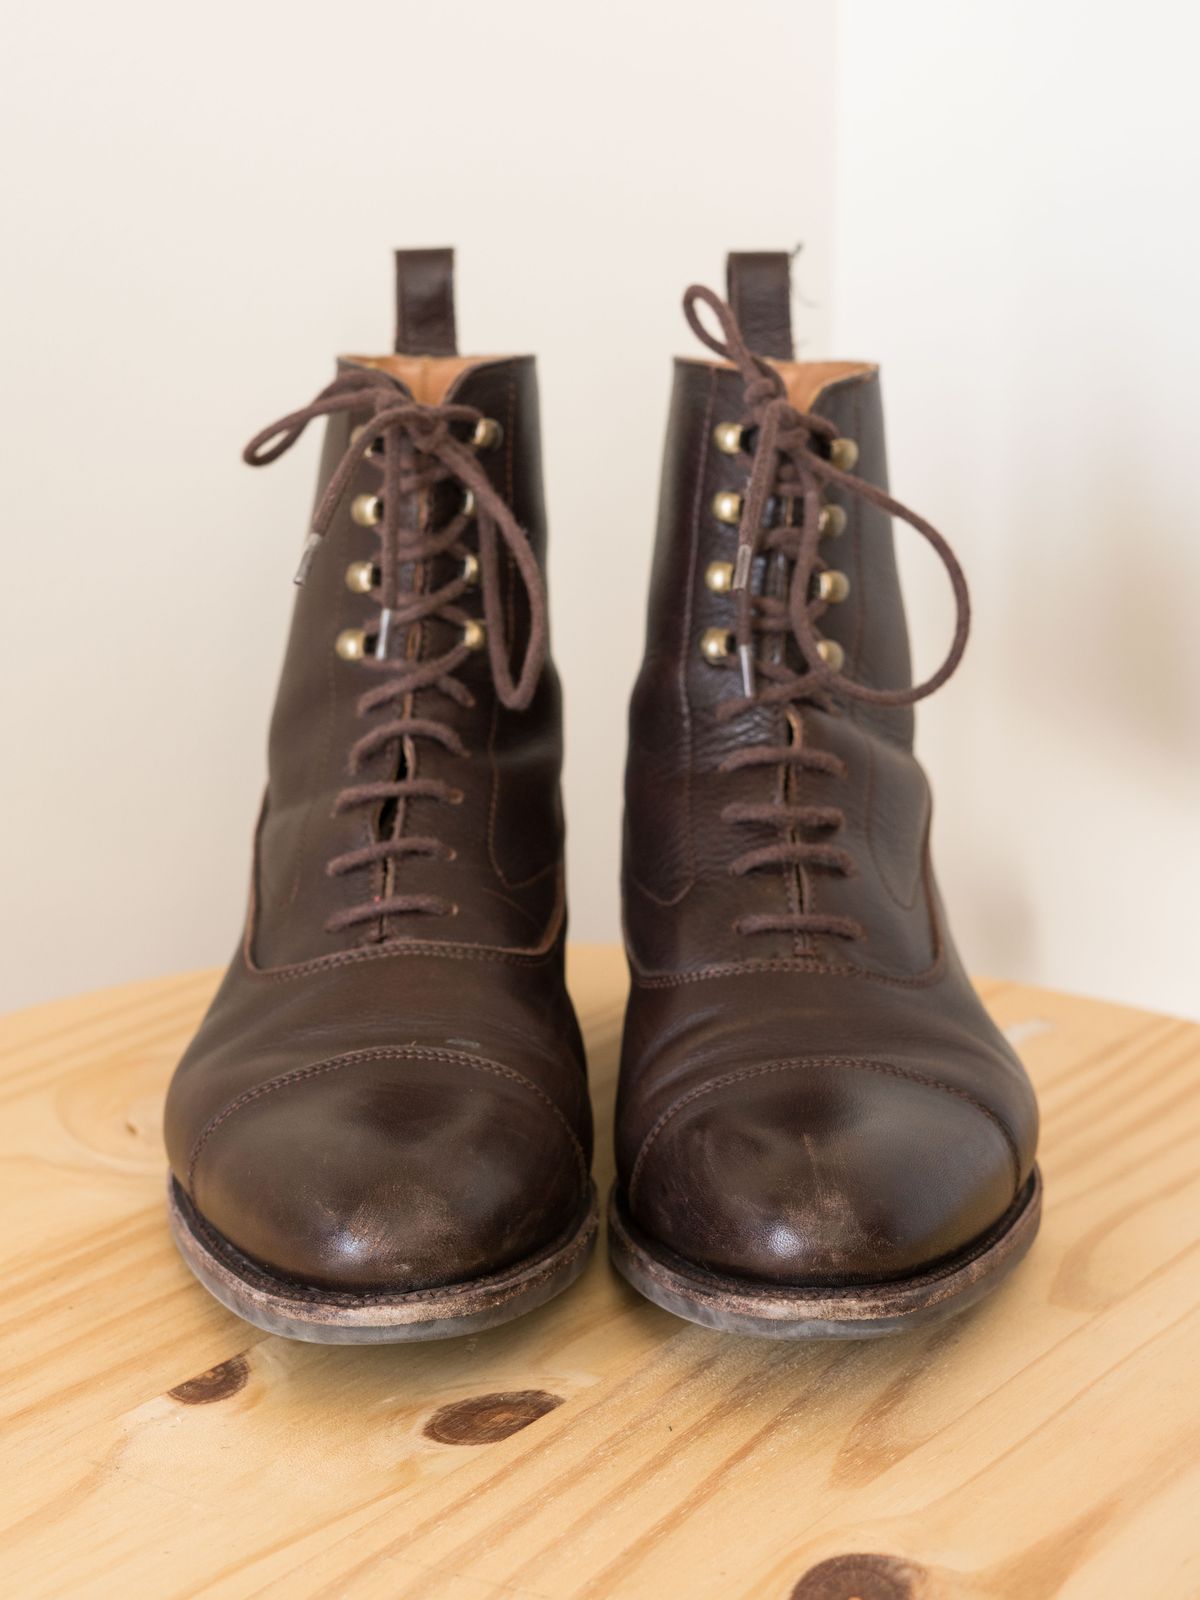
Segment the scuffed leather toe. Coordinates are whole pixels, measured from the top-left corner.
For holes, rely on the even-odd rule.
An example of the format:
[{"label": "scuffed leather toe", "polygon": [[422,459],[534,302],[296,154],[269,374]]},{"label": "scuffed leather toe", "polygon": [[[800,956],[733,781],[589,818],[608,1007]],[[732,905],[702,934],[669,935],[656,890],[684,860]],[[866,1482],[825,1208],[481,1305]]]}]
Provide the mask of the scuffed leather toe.
[{"label": "scuffed leather toe", "polygon": [[579,1143],[552,1104],[519,1074],[470,1056],[397,1050],[369,1052],[297,1071],[246,1093],[210,1121],[192,1148],[187,1175],[178,1173],[204,1219],[244,1254],[286,1278],[337,1291],[418,1290],[484,1277],[535,1253],[558,1236],[584,1205],[588,1171]]},{"label": "scuffed leather toe", "polygon": [[700,1092],[681,1097],[645,1140],[630,1177],[627,1201],[637,1226],[679,1255],[718,1273],[781,1284],[824,1285],[879,1282],[910,1275],[964,1249],[1000,1219],[1015,1198],[1017,1173],[1013,1147],[998,1119],[972,1099],[881,1063],[796,1061],[726,1074]]}]

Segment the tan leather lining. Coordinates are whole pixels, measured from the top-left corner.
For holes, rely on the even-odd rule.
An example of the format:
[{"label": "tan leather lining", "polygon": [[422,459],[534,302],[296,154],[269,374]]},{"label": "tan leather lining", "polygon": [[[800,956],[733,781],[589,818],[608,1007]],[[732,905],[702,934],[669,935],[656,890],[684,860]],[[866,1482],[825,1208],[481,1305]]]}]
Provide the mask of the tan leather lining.
[{"label": "tan leather lining", "polygon": [[[784,382],[789,403],[798,410],[810,411],[824,390],[838,382],[856,378],[872,377],[879,371],[877,364],[859,361],[833,361],[791,362],[773,360],[768,363],[779,372]],[[700,365],[720,370],[736,370],[731,362],[706,362],[686,357],[680,359],[690,364]]]},{"label": "tan leather lining", "polygon": [[[468,368],[499,357],[457,356],[442,357],[389,354],[381,357],[347,356],[345,360],[384,372],[404,383],[419,404],[440,405],[452,385]],[[770,362],[784,380],[789,402],[799,410],[810,411],[824,389],[839,381],[874,375],[878,370],[875,364],[853,361],[788,362],[778,360]]]},{"label": "tan leather lining", "polygon": [[872,363],[849,361],[788,362],[777,360],[770,362],[784,379],[789,403],[797,410],[810,411],[824,389],[842,380],[875,375],[879,369]]},{"label": "tan leather lining", "polygon": [[403,383],[419,404],[440,405],[452,385],[468,368],[501,358],[493,357],[459,356],[440,357],[417,355],[389,354],[382,356],[346,356],[344,360],[384,372]]}]

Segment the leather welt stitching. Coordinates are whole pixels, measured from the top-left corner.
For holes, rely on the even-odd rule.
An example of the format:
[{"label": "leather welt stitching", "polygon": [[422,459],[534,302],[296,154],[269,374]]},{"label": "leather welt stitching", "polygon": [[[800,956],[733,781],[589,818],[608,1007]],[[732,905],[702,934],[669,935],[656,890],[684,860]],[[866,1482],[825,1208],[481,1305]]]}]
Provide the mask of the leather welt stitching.
[{"label": "leather welt stitching", "polygon": [[313,974],[367,962],[423,956],[451,960],[477,960],[524,967],[544,966],[554,953],[553,949],[529,953],[495,947],[442,945],[435,942],[397,941],[388,944],[360,948],[316,959],[296,966],[264,969],[247,967],[248,976],[271,982],[286,982]]},{"label": "leather welt stitching", "polygon": [[[257,966],[254,951],[262,909],[257,881],[261,870],[261,839],[269,797],[265,791],[253,839],[253,851],[246,919],[242,933],[241,950],[244,968],[250,976],[273,982],[282,982],[360,962],[409,955],[431,955],[461,960],[486,960],[508,965],[527,966],[540,964],[556,954],[565,918],[565,883],[561,859],[549,863],[532,878],[511,888],[524,888],[555,873],[556,877],[555,899],[541,942],[535,946],[496,946],[479,943],[455,944],[434,940],[387,941],[381,945],[362,946],[280,965]],[[559,830],[561,839],[561,800]]]},{"label": "leather welt stitching", "polygon": [[500,1305],[528,1292],[563,1272],[593,1244],[597,1230],[594,1218],[586,1217],[579,1232],[562,1248],[566,1253],[552,1253],[546,1264],[529,1276],[512,1281],[512,1273],[521,1273],[521,1262],[495,1276],[504,1280],[499,1288],[491,1288],[494,1278],[418,1290],[394,1291],[384,1289],[355,1292],[325,1290],[278,1279],[245,1256],[206,1222],[201,1213],[195,1209],[188,1223],[199,1234],[215,1258],[254,1290],[319,1307],[333,1306],[350,1309],[400,1303],[404,1305],[444,1302],[447,1315],[460,1315],[471,1308],[463,1303],[485,1297],[488,1305]]},{"label": "leather welt stitching", "polygon": [[557,956],[564,918],[565,898],[562,869],[559,865],[555,906],[541,946],[525,948],[481,945],[463,945],[429,941],[405,940],[360,947],[281,966],[263,967],[256,966],[252,948],[256,929],[257,911],[253,888],[242,943],[243,967],[249,977],[271,982],[283,982],[361,962],[423,956],[462,960],[481,960],[524,967],[544,965]]},{"label": "leather welt stitching", "polygon": [[735,962],[716,963],[690,971],[674,972],[657,972],[635,967],[633,981],[637,987],[647,989],[669,989],[692,983],[759,972],[801,972],[838,977],[848,977],[897,988],[927,988],[944,976],[944,954],[940,949],[933,964],[923,972],[913,977],[901,977],[850,964],[836,965],[816,959],[753,959]]},{"label": "leather welt stitching", "polygon": [[929,786],[922,773],[921,793],[922,821],[916,868],[906,897],[892,881],[887,866],[877,846],[878,825],[875,814],[875,797],[878,786],[877,759],[872,745],[865,739],[867,772],[864,815],[864,831],[868,850],[881,885],[892,901],[902,910],[911,911],[915,905],[922,886],[924,875],[924,862],[930,829],[932,806]]},{"label": "leather welt stitching", "polygon": [[582,1176],[587,1179],[587,1164],[579,1141],[559,1107],[533,1082],[514,1070],[494,1062],[459,1052],[420,1047],[379,1049],[355,1052],[288,1072],[242,1093],[209,1120],[194,1143],[188,1162],[187,1189],[194,1199],[194,1179],[199,1158],[206,1144],[221,1125],[239,1110],[271,1093],[343,1068],[372,1061],[414,1059],[439,1061],[470,1066],[476,1070],[508,1079],[530,1093],[551,1111],[568,1137]]},{"label": "leather welt stitching", "polygon": [[726,1074],[696,1087],[678,1099],[663,1112],[646,1135],[631,1173],[628,1192],[629,1204],[633,1205],[635,1191],[643,1166],[652,1146],[669,1123],[689,1104],[716,1090],[768,1074],[820,1066],[858,1068],[901,1079],[942,1092],[965,1102],[984,1115],[1000,1133],[1012,1158],[1014,1170],[1014,1195],[1020,1189],[1021,1161],[1015,1138],[994,1111],[967,1091],[890,1063],[860,1058],[836,1057],[813,1057],[802,1059],[772,1062]]}]

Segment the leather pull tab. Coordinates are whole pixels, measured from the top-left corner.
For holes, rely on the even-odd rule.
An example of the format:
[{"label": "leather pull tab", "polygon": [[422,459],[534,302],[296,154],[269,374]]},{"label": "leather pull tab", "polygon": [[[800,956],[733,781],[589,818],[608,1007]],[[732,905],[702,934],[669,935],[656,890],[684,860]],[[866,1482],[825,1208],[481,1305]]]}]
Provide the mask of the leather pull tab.
[{"label": "leather pull tab", "polygon": [[794,359],[791,316],[790,256],[788,252],[730,252],[727,258],[728,300],[750,349],[757,355],[790,361]]},{"label": "leather pull tab", "polygon": [[395,351],[403,354],[445,356],[457,354],[453,274],[454,252],[448,248],[395,251],[396,281],[396,326]]}]

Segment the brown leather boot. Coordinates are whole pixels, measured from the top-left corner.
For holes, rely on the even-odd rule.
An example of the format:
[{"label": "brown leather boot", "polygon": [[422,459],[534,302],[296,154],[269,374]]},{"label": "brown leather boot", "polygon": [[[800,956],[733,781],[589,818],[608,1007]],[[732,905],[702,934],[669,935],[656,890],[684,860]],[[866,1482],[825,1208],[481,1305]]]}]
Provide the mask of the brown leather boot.
[{"label": "brown leather boot", "polygon": [[245,452],[253,466],[277,459],[318,416],[327,419],[319,489],[271,731],[268,788],[259,822],[245,941],[173,1079],[166,1108],[172,1230],[189,1265],[224,1305],[269,1331],[321,1342],[379,1342],[455,1335],[500,1323],[551,1298],[580,1274],[596,1236],[590,1116],[581,1038],[564,984],[560,692],[547,651],[543,503],[534,359],[456,355],[450,251],[398,253],[398,354],[340,359],[335,380],[311,403],[258,435]]},{"label": "brown leather boot", "polygon": [[[707,1326],[774,1337],[865,1336],[903,1329],[965,1306],[998,1282],[1028,1248],[1039,1222],[1036,1103],[1022,1067],[972,991],[952,944],[929,864],[929,786],[912,753],[912,705],[950,676],[966,641],[967,597],[959,566],[938,533],[888,497],[878,370],[860,363],[797,363],[792,359],[786,256],[730,257],[731,310],[707,290],[689,289],[684,306],[694,330],[721,360],[680,360],[670,412],[645,661],[632,698],[623,892],[632,988],[626,1022],[617,1126],[618,1180],[611,1206],[613,1260],[632,1285],[660,1305]],[[960,612],[954,644],[942,668],[914,688],[889,517],[899,515],[935,546],[952,579]],[[721,333],[704,331],[699,305]]]}]

